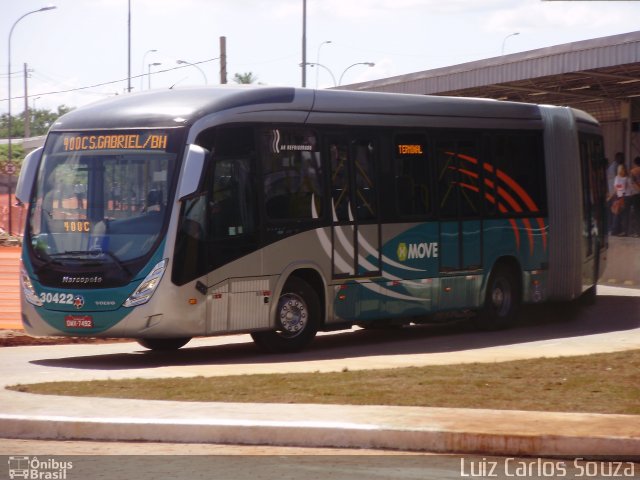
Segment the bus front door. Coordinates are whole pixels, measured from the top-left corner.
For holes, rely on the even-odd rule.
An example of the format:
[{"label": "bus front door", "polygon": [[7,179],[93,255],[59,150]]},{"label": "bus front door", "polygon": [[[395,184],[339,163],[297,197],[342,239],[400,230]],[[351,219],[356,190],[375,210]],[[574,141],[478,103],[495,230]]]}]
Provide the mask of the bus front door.
[{"label": "bus front door", "polygon": [[375,184],[375,162],[376,154],[373,142],[367,139],[349,140],[340,137],[330,139],[328,145],[331,165],[332,253],[332,278],[348,278],[380,275],[380,227],[377,217],[377,198]]}]

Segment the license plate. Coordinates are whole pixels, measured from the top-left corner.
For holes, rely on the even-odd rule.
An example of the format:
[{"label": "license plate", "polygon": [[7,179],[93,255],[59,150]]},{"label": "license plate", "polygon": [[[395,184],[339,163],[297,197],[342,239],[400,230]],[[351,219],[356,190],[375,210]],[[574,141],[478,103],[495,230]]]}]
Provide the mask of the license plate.
[{"label": "license plate", "polygon": [[89,328],[87,329],[93,328],[93,318],[88,315],[69,315],[65,317],[65,326],[68,328],[73,328],[80,329]]}]

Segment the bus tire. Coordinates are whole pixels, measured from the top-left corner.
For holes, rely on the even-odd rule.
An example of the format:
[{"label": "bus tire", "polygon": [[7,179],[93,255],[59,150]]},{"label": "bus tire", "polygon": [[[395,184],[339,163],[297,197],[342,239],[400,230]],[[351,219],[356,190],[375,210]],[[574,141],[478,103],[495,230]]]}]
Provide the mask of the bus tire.
[{"label": "bus tire", "polygon": [[261,350],[270,353],[287,353],[299,351],[306,347],[314,338],[320,326],[320,304],[318,296],[314,289],[305,281],[292,275],[286,282],[279,298],[276,310],[276,330],[251,333],[252,339]]},{"label": "bus tire", "polygon": [[187,338],[149,338],[137,339],[137,342],[143,347],[153,351],[173,351],[177,350],[188,343],[192,339],[189,337]]},{"label": "bus tire", "polygon": [[498,266],[492,272],[488,281],[483,308],[475,319],[475,324],[478,329],[487,331],[503,329],[514,324],[521,302],[520,284],[513,269],[506,266]]}]

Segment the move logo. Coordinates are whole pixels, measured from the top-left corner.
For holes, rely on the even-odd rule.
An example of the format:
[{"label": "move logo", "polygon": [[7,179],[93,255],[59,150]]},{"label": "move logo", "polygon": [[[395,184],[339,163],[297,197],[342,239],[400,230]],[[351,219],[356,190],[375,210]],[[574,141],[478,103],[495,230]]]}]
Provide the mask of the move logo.
[{"label": "move logo", "polygon": [[412,243],[408,244],[404,242],[398,244],[397,253],[397,257],[399,261],[404,262],[408,260],[430,258],[437,258],[439,246],[437,242],[430,242]]}]

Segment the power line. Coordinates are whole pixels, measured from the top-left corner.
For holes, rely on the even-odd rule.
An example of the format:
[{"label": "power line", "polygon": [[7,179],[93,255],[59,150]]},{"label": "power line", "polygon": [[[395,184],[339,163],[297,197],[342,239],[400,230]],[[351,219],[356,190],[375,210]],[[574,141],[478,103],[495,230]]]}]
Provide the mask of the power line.
[{"label": "power line", "polygon": [[[69,89],[55,91],[40,93],[35,93],[30,95],[31,97],[36,96],[46,96],[84,90],[124,82],[128,81],[128,77],[123,79],[99,83],[97,84]],[[133,79],[139,78],[150,75],[155,75],[181,69],[187,68],[193,65],[197,65],[207,63],[218,59],[219,57],[214,58],[197,62],[192,62],[188,65],[179,66],[157,71],[150,73],[145,73],[130,77]],[[17,97],[12,97],[12,100],[24,98],[24,96],[19,96]],[[8,98],[2,98],[0,102],[8,101]]]}]

